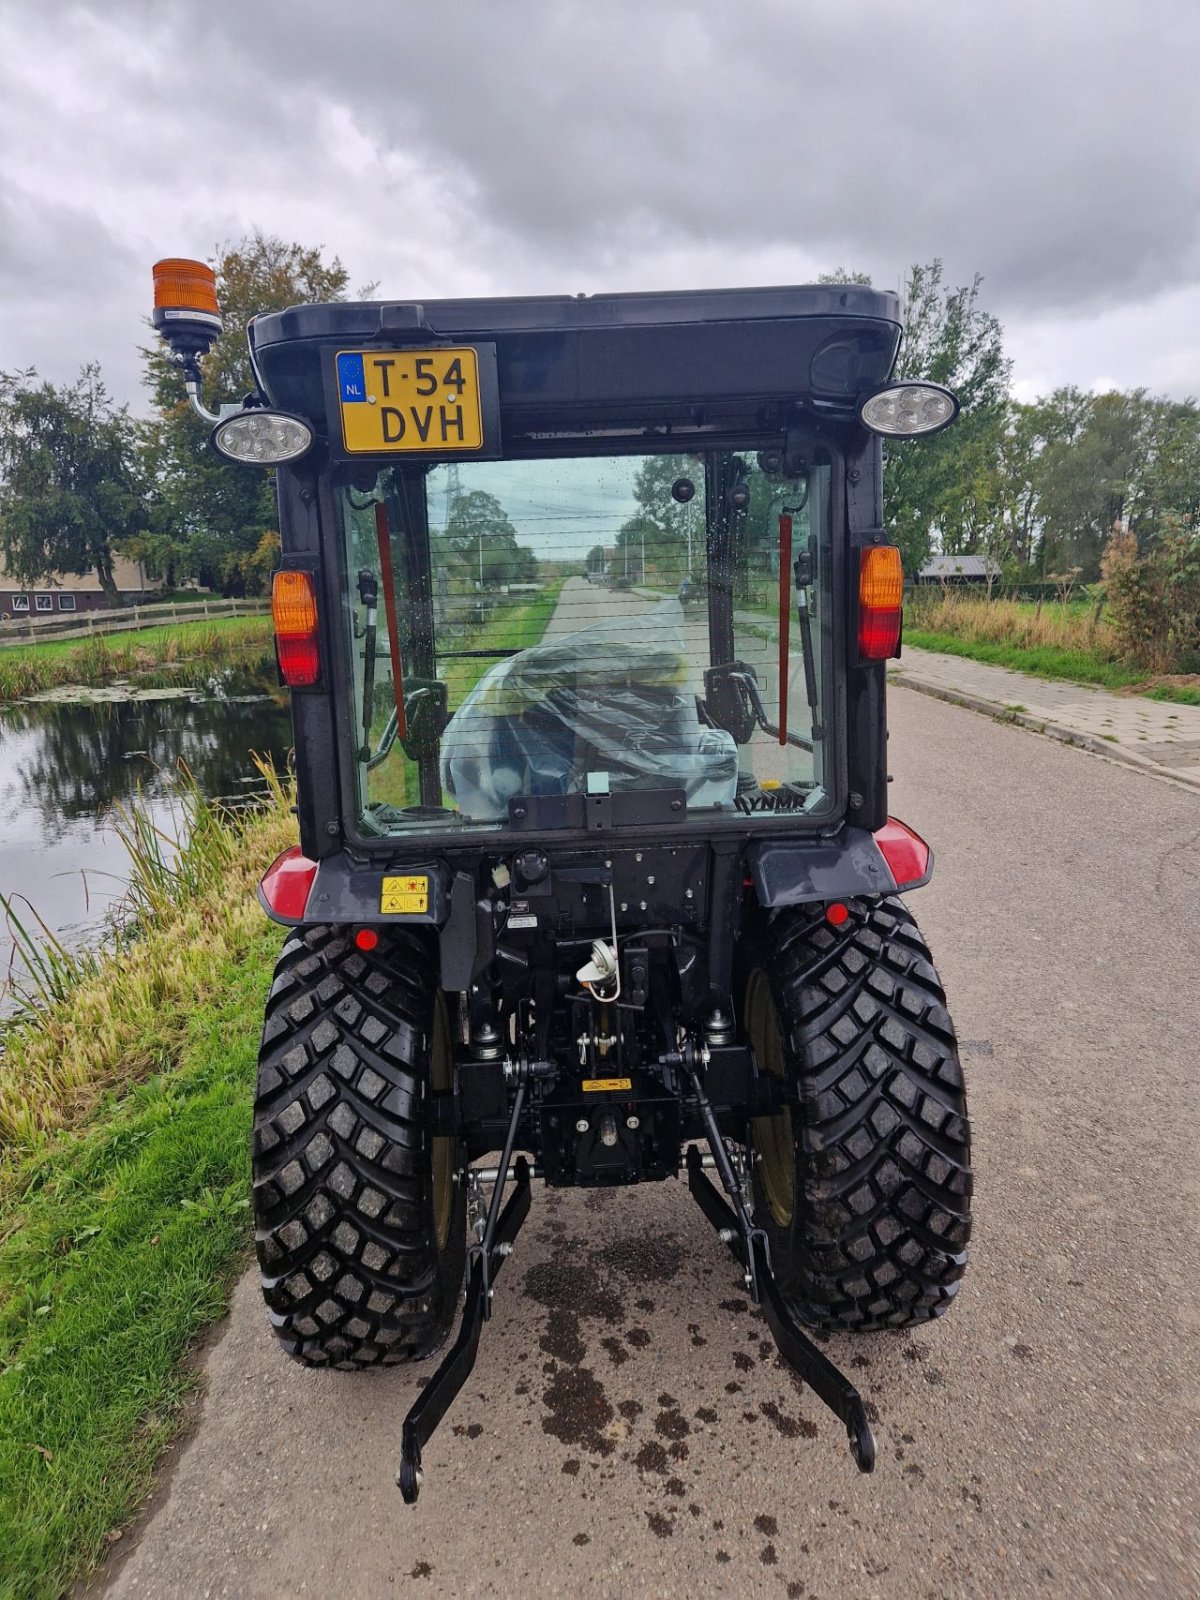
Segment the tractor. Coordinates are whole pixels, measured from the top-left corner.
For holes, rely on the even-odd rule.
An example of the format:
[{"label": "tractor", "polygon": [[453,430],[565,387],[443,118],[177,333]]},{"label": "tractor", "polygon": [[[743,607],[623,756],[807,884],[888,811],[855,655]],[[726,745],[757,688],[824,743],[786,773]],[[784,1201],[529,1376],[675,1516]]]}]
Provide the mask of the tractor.
[{"label": "tractor", "polygon": [[214,413],[203,405],[200,362],[222,327],[211,268],[172,259],[155,266],[155,321],[222,458],[275,473],[282,551],[271,594],[279,674],[292,693],[299,842],[271,865],[258,891],[266,915],[288,928],[266,1007],[253,1120],[253,1216],[267,1312],[284,1350],[306,1365],[359,1370],[438,1357],[402,1426],[398,1484],[410,1504],[421,1490],[423,1450],[471,1371],[499,1276],[531,1206],[532,1186],[627,1188],[682,1178],[728,1251],[784,1358],[842,1422],[859,1469],[871,1471],[876,1449],[861,1396],[821,1346],[827,1333],[912,1328],[947,1311],[963,1276],[970,1225],[969,1131],[954,1030],[928,949],[902,896],[929,881],[931,848],[888,810],[885,662],[900,653],[904,572],[882,522],[883,444],[931,436],[954,421],[959,403],[943,386],[893,377],[903,329],[896,295],[857,285],[306,305],[255,317],[246,329],[256,391]]}]

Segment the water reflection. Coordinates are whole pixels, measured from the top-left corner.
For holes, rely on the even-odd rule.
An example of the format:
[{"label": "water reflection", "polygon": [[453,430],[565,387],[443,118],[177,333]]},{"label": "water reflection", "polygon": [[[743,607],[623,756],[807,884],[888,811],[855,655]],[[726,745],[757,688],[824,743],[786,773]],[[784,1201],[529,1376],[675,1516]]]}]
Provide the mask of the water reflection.
[{"label": "water reflection", "polygon": [[[166,826],[173,822],[173,777],[180,759],[186,762],[204,795],[241,796],[258,781],[251,758],[252,750],[284,763],[292,738],[285,694],[276,687],[273,670],[225,675],[188,698],[82,704],[0,704],[0,894],[26,899],[67,945],[85,942],[101,931],[107,910],[121,898],[127,866],[125,851],[105,821],[115,806],[138,798]],[[10,954],[8,936],[0,927],[0,990]]]}]

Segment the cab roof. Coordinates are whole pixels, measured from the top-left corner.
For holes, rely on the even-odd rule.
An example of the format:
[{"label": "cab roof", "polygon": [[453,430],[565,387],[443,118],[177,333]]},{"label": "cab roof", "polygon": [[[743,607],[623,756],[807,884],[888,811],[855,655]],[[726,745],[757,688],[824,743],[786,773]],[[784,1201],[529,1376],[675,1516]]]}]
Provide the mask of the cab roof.
[{"label": "cab roof", "polygon": [[248,331],[256,369],[271,404],[312,420],[336,457],[341,453],[335,366],[338,354],[474,345],[487,372],[492,409],[483,454],[511,456],[577,448],[600,449],[604,440],[624,449],[651,435],[683,448],[689,440],[776,438],[807,419],[857,427],[857,401],[889,379],[901,340],[898,296],[861,285],[832,284],[597,295],[330,303],[297,307],[255,318]]}]

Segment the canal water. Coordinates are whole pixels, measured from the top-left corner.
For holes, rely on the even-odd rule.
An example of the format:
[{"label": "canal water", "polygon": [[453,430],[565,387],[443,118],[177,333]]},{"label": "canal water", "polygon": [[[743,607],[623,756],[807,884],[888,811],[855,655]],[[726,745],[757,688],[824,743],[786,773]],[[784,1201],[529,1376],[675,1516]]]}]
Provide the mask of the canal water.
[{"label": "canal water", "polygon": [[[253,671],[227,670],[200,688],[153,697],[57,703],[41,701],[0,704],[0,889],[27,928],[38,918],[70,949],[99,941],[125,892],[129,859],[112,826],[113,808],[138,803],[173,838],[179,834],[182,817],[175,784],[180,760],[186,763],[203,795],[242,800],[262,787],[251,756],[254,751],[284,766],[292,740],[286,693],[277,687],[274,665]],[[0,1007],[12,952],[12,937],[0,912]]]}]

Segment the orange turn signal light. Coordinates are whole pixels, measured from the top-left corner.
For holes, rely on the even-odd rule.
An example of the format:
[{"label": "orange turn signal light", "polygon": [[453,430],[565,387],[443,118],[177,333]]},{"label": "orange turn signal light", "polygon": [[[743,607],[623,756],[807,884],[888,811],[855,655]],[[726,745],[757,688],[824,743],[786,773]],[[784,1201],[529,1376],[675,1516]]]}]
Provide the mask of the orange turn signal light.
[{"label": "orange turn signal light", "polygon": [[167,258],[155,263],[152,269],[154,286],[154,304],[157,309],[201,311],[213,315],[219,315],[214,269],[202,262],[179,258]]},{"label": "orange turn signal light", "polygon": [[277,635],[295,637],[314,633],[317,626],[317,607],[312,574],[306,571],[282,570],[274,573],[272,587],[272,618]]},{"label": "orange turn signal light", "polygon": [[900,550],[894,546],[878,545],[863,550],[860,562],[858,644],[860,656],[868,660],[884,660],[896,654],[900,637],[903,596],[903,571]]}]

